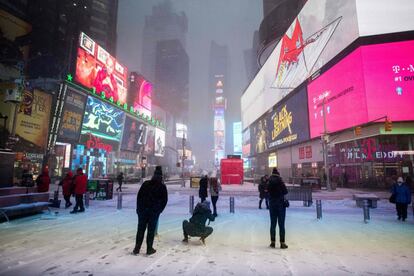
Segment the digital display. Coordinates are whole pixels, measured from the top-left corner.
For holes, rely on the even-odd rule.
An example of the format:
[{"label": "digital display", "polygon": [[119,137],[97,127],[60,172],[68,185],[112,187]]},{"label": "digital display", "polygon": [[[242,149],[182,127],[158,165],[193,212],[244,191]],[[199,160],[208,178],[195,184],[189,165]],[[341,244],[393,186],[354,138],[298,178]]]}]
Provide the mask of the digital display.
[{"label": "digital display", "polygon": [[122,137],[121,149],[123,150],[139,152],[146,142],[147,138],[147,126],[143,123],[139,122],[128,116],[126,116],[125,120],[123,138]]},{"label": "digital display", "polygon": [[186,138],[187,136],[187,126],[183,124],[179,123],[176,123],[176,137],[179,138]]},{"label": "digital display", "polygon": [[250,129],[248,128],[243,132],[242,137],[242,151],[243,157],[251,156],[250,155],[251,151],[250,138]]},{"label": "digital display", "polygon": [[346,57],[333,67],[309,84],[308,90],[309,119],[312,138],[319,136],[324,132],[324,108],[326,116],[326,132],[334,132],[373,121],[385,116],[394,121],[413,120],[414,115],[406,111],[411,109],[414,101],[414,69],[409,58],[414,50],[414,41],[362,46]]},{"label": "digital display", "polygon": [[124,112],[113,106],[105,103],[93,97],[88,96],[83,121],[81,133],[85,135],[89,133],[96,137],[111,141],[115,141],[119,142],[121,138],[124,122]]},{"label": "digital display", "polygon": [[225,127],[225,122],[224,117],[220,116],[215,116],[214,119],[214,131],[224,131]]},{"label": "digital display", "polygon": [[135,109],[133,110],[137,110],[144,115],[151,116],[152,104],[152,95],[153,87],[152,83],[148,82],[143,76],[133,72],[130,77],[130,86],[129,90],[127,103]]},{"label": "digital display", "polygon": [[233,148],[234,154],[241,154],[242,152],[242,126],[241,122],[237,122],[233,123]]},{"label": "digital display", "polygon": [[144,150],[147,155],[151,155],[154,154],[155,144],[155,128],[151,126],[148,126],[147,136],[147,140],[145,144]]},{"label": "digital display", "polygon": [[127,99],[127,68],[119,63],[119,62],[104,49],[84,33],[82,32],[80,35],[76,66],[75,81],[89,88],[95,88],[97,94],[101,95],[103,92],[108,99],[112,98],[114,102],[126,103]]},{"label": "digital display", "polygon": [[78,142],[81,129],[83,115],[84,113],[85,104],[87,97],[83,95],[79,94],[72,90],[68,87],[64,106],[62,115],[62,119],[59,132],[58,133],[58,139],[61,141],[67,141]]},{"label": "digital display", "polygon": [[165,131],[162,130],[158,128],[155,128],[155,148],[154,155],[157,156],[164,156],[165,150]]}]

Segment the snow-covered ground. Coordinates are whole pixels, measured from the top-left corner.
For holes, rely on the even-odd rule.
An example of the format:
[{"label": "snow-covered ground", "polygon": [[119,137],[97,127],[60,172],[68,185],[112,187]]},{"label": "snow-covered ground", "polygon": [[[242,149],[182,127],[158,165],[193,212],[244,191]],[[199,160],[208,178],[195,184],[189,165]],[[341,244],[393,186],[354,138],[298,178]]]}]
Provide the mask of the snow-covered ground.
[{"label": "snow-covered ground", "polygon": [[[157,253],[149,257],[144,254],[137,256],[130,255],[134,245],[137,222],[135,211],[135,194],[124,194],[123,210],[116,210],[116,199],[109,201],[91,201],[89,209],[85,213],[73,215],[69,214],[70,210],[56,209],[50,215],[45,213],[0,224],[0,275],[351,275],[414,275],[414,225],[411,205],[407,222],[396,221],[394,206],[384,200],[378,201],[378,209],[371,209],[371,221],[365,225],[361,208],[356,208],[354,200],[323,200],[323,220],[317,221],[315,207],[302,207],[300,202],[292,202],[287,214],[286,239],[289,249],[269,249],[269,216],[266,209],[257,209],[258,199],[252,196],[236,197],[236,214],[229,214],[229,196],[222,196],[219,200],[219,217],[209,225],[214,226],[214,232],[206,241],[206,247],[195,237],[187,244],[182,244],[181,220],[188,218],[188,195],[171,188],[167,208],[160,218],[159,235],[155,242]],[[145,241],[141,251],[145,253]]]}]

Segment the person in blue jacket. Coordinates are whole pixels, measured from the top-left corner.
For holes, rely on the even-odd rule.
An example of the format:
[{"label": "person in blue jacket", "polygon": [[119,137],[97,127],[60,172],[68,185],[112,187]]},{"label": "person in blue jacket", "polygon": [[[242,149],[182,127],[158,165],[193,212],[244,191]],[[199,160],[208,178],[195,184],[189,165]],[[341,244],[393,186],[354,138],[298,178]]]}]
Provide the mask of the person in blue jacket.
[{"label": "person in blue jacket", "polygon": [[398,177],[397,182],[397,183],[393,185],[392,190],[392,192],[395,196],[396,207],[398,219],[399,220],[405,221],[407,217],[407,212],[408,206],[411,202],[411,194],[410,187],[404,182],[402,177]]}]

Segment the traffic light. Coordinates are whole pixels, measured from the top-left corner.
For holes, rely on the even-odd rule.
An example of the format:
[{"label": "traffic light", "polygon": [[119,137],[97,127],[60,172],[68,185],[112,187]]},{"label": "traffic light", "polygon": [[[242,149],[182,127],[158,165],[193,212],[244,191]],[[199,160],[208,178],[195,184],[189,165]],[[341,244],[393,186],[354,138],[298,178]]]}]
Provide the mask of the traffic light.
[{"label": "traffic light", "polygon": [[361,136],[362,134],[362,127],[358,126],[354,128],[354,132],[355,136]]},{"label": "traffic light", "polygon": [[390,132],[392,131],[392,121],[387,118],[385,121],[384,125],[385,131]]}]

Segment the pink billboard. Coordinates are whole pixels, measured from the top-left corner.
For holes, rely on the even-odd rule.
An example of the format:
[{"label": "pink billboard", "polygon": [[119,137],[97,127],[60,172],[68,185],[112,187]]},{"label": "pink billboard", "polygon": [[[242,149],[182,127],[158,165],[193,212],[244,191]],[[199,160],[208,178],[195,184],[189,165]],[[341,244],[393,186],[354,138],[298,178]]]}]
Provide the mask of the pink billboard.
[{"label": "pink billboard", "polygon": [[394,121],[414,120],[414,114],[407,112],[411,108],[414,101],[414,66],[409,64],[414,52],[414,41],[401,42],[362,46],[308,85],[308,97],[310,130],[312,138],[319,136],[324,132],[324,106],[326,115],[326,132],[333,132],[370,122],[386,115]]}]

